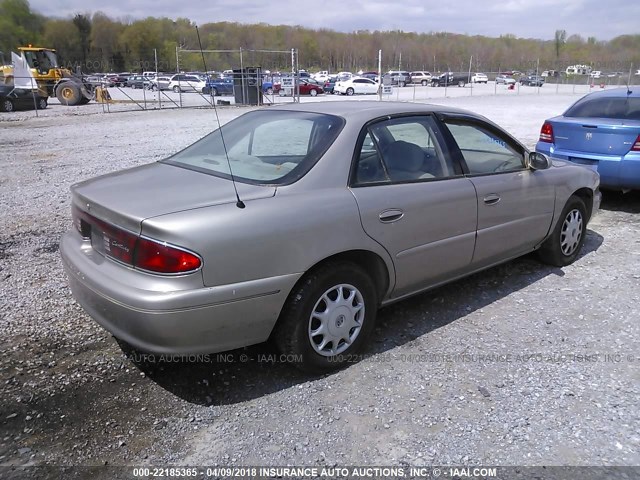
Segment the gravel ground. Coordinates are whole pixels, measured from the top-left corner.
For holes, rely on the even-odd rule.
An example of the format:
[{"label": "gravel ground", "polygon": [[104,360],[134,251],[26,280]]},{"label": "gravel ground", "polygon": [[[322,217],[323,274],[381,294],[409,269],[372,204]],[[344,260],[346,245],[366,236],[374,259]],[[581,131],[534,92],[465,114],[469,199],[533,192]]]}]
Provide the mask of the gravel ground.
[{"label": "gravel ground", "polygon": [[[283,363],[269,344],[193,360],[158,357],[122,350],[115,340],[84,313],[69,294],[57,247],[61,234],[70,227],[68,186],[77,181],[107,172],[156,160],[193,142],[217,124],[211,110],[172,110],[102,114],[102,105],[69,108],[53,104],[38,118],[31,112],[0,116],[0,206],[0,330],[0,465],[164,465],[168,464],[281,465],[426,465],[437,464],[532,465],[639,465],[640,332],[637,297],[640,274],[640,194],[606,193],[602,209],[590,225],[583,255],[571,266],[561,269],[541,265],[532,256],[519,259],[381,310],[375,334],[364,359],[339,372],[321,377],[308,377]],[[530,147],[535,143],[543,118],[559,113],[579,96],[553,93],[536,95],[477,95],[436,100],[478,111],[505,127]],[[218,109],[221,121],[228,121],[247,109],[229,107]]]}]

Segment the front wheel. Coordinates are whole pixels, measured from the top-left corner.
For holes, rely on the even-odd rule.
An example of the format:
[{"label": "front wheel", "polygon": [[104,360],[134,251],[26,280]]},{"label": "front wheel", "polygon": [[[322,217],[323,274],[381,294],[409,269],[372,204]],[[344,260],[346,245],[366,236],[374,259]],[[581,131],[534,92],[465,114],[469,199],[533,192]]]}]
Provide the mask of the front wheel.
[{"label": "front wheel", "polygon": [[429,83],[425,80],[422,80],[421,85],[423,86],[427,86],[428,84]]},{"label": "front wheel", "polygon": [[173,92],[176,93],[180,93],[181,90],[179,86],[174,86],[173,88]]},{"label": "front wheel", "polygon": [[327,264],[307,274],[291,292],[279,319],[272,337],[282,353],[296,360],[295,366],[307,372],[321,372],[336,369],[346,365],[353,354],[360,350],[373,330],[377,311],[377,296],[373,282],[366,272],[358,265],[348,262]]},{"label": "front wheel", "polygon": [[267,87],[266,93],[269,95],[273,95],[274,91],[273,88],[269,87],[268,89]]},{"label": "front wheel", "polygon": [[37,108],[40,109],[46,109],[48,105],[48,102],[46,98],[44,98],[40,97],[37,101]]},{"label": "front wheel", "polygon": [[355,92],[353,88],[349,87],[346,91],[346,93],[349,97],[350,96],[354,95]]},{"label": "front wheel", "polygon": [[569,199],[551,235],[543,244],[538,252],[539,258],[545,263],[555,266],[560,267],[568,265],[574,262],[578,255],[585,241],[587,220],[585,203],[582,199],[576,196],[569,197]]},{"label": "front wheel", "polygon": [[81,100],[82,95],[78,86],[72,82],[68,81],[58,87],[56,91],[56,96],[61,104],[71,106],[75,106],[79,104]]},{"label": "front wheel", "polygon": [[458,83],[458,87],[465,87],[465,82],[463,81],[459,81]]},{"label": "front wheel", "polygon": [[318,93],[317,90],[313,89],[309,91],[310,95],[310,96],[314,97],[317,96]]}]

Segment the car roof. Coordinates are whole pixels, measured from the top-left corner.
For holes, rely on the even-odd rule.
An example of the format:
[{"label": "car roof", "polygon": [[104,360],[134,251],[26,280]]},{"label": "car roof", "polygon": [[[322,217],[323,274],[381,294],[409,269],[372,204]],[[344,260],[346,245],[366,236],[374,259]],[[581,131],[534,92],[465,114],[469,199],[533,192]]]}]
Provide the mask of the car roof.
[{"label": "car roof", "polygon": [[307,102],[300,104],[293,104],[273,106],[268,108],[274,108],[280,110],[288,110],[327,114],[340,116],[349,119],[374,118],[386,115],[400,114],[405,113],[422,113],[441,112],[472,115],[477,118],[484,118],[479,115],[466,110],[453,107],[429,104],[425,104],[406,102],[384,102],[368,100],[361,101],[329,102]]},{"label": "car roof", "polygon": [[627,89],[626,87],[620,88],[602,90],[591,93],[587,95],[589,98],[602,97],[640,97],[640,88],[635,88],[632,86]]}]

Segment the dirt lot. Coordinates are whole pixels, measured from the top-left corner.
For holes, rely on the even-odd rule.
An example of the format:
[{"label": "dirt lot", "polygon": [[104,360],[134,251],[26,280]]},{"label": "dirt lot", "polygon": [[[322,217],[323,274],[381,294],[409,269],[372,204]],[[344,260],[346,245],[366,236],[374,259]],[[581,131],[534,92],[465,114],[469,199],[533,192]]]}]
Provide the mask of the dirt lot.
[{"label": "dirt lot", "polygon": [[[284,363],[268,344],[220,355],[178,359],[124,352],[113,338],[86,315],[71,297],[59,258],[58,241],[70,225],[68,186],[81,179],[158,159],[185,146],[216,126],[212,110],[178,110],[103,114],[99,105],[74,108],[53,105],[37,119],[32,112],[0,117],[0,206],[0,331],[0,465],[259,465],[426,465],[437,464],[532,465],[640,465],[640,335],[638,297],[640,274],[640,194],[605,193],[602,209],[590,225],[584,252],[574,265],[561,269],[544,266],[528,256],[382,310],[366,359],[323,378],[305,376]],[[494,95],[487,93],[432,100],[476,110],[504,127],[532,147],[543,119],[561,112],[580,96],[572,92],[519,95]],[[218,111],[223,123],[245,110],[229,106]]]}]

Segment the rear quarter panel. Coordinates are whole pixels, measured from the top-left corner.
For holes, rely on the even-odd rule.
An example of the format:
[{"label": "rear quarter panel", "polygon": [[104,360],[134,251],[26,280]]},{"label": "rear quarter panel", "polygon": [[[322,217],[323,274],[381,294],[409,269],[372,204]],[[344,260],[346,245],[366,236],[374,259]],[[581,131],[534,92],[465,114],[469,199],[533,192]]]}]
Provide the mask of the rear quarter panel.
[{"label": "rear quarter panel", "polygon": [[383,248],[367,236],[362,227],[356,202],[347,187],[320,189],[303,193],[279,192],[274,197],[260,200],[246,201],[244,210],[239,208],[234,203],[196,209],[145,220],[142,225],[142,233],[155,238],[160,238],[195,251],[203,257],[203,278],[206,286],[215,286],[296,273],[303,273],[319,262],[335,254],[353,250],[367,250],[378,254],[385,262],[390,273],[389,286],[393,286],[391,259]]}]

